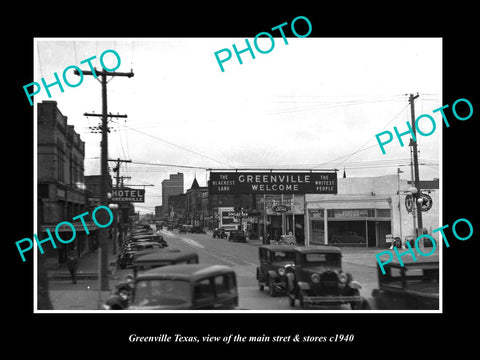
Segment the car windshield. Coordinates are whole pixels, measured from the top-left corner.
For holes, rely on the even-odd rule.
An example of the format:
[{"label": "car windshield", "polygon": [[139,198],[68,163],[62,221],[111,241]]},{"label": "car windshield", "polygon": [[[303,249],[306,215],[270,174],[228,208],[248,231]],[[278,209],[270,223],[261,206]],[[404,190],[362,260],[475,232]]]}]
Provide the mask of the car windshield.
[{"label": "car windshield", "polygon": [[132,301],[132,306],[159,306],[178,305],[186,303],[189,301],[190,287],[188,281],[164,279],[156,279],[152,280],[145,280],[137,281],[135,287],[135,292]]},{"label": "car windshield", "polygon": [[305,259],[308,264],[315,265],[337,266],[341,266],[341,258],[339,254],[331,253],[309,253],[305,254]]},{"label": "car windshield", "polygon": [[271,253],[271,260],[274,261],[283,261],[294,260],[295,256],[294,252],[286,252],[280,251],[276,251]]}]

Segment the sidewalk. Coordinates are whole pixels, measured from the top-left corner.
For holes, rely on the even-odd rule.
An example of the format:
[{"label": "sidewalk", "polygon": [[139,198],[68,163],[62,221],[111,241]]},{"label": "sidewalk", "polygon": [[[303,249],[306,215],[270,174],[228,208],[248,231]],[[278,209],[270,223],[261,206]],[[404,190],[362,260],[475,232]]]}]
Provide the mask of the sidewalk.
[{"label": "sidewalk", "polygon": [[116,262],[116,255],[113,254],[113,245],[109,244],[107,248],[108,256],[108,262],[109,291],[98,291],[98,274],[99,250],[87,254],[79,259],[79,264],[77,272],[77,284],[72,284],[70,274],[65,263],[54,269],[48,269],[49,287],[49,296],[54,310],[65,310],[69,311],[90,310],[98,310],[110,295],[112,289],[115,284],[111,276],[115,274]]},{"label": "sidewalk", "polygon": [[[78,262],[77,277],[78,280],[94,280],[98,279],[99,252],[98,248],[95,252],[87,254],[80,258]],[[52,269],[48,269],[48,278],[56,280],[71,280],[71,276],[66,264],[62,264],[57,267],[59,268]],[[116,255],[113,254],[113,245],[109,243],[107,247],[108,258],[109,276],[113,273],[116,265]]]}]

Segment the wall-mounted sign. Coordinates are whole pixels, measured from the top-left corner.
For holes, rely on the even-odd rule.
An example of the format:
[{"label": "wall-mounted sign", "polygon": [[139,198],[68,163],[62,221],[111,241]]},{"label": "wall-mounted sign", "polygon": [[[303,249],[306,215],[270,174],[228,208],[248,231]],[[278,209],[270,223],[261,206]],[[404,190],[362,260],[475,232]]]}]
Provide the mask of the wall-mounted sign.
[{"label": "wall-mounted sign", "polygon": [[208,186],[210,194],[248,194],[252,193],[269,194],[337,194],[337,176],[336,172],[254,172],[211,172]]},{"label": "wall-mounted sign", "polygon": [[119,188],[121,189],[112,189],[112,196],[110,200],[113,202],[145,202],[145,189],[144,189]]},{"label": "wall-mounted sign", "polygon": [[281,213],[286,212],[290,210],[290,207],[286,205],[276,205],[272,207],[272,210],[275,212],[279,212]]},{"label": "wall-mounted sign", "polygon": [[[425,212],[430,210],[432,208],[433,202],[433,201],[430,195],[425,193],[420,193],[419,198],[423,200],[422,201],[421,210]],[[405,198],[405,206],[408,212],[412,212],[413,208],[413,201],[414,199],[412,195],[407,195]]]}]

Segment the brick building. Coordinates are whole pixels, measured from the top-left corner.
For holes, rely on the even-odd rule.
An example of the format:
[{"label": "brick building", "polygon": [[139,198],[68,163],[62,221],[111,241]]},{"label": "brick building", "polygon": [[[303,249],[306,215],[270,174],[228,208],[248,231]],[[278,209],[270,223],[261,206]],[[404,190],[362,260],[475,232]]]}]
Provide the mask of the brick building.
[{"label": "brick building", "polygon": [[[44,101],[37,106],[37,124],[38,128],[37,139],[37,174],[38,204],[38,226],[37,233],[40,240],[47,238],[46,228],[49,228],[53,235],[57,223],[64,221],[71,221],[74,217],[89,210],[84,182],[84,166],[85,144],[75,131],[73,126],[67,124],[67,117],[62,114],[55,101]],[[55,241],[57,248],[53,248],[48,242],[43,245],[48,266],[55,266],[65,262],[69,249],[75,249],[79,257],[88,251],[88,245],[84,228],[80,222],[76,226],[76,236],[75,241],[65,244]],[[61,238],[70,239],[73,233],[69,227],[60,227],[59,231]],[[86,222],[88,227],[94,229],[94,224]]]}]

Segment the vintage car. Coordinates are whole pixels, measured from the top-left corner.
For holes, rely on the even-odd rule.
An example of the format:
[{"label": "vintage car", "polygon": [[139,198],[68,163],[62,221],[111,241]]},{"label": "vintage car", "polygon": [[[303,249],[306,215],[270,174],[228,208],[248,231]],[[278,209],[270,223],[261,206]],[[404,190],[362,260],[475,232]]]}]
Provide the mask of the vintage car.
[{"label": "vintage car", "polygon": [[238,292],[236,275],[232,268],[224,265],[210,265],[186,264],[184,265],[170,265],[145,271],[137,276],[134,283],[132,295],[128,302],[127,310],[161,310],[194,309],[235,309],[238,305]]},{"label": "vintage car", "polygon": [[134,281],[139,272],[163,266],[178,264],[198,264],[198,253],[191,251],[183,251],[177,248],[164,248],[159,250],[147,252],[143,251],[138,251],[138,256],[134,257],[132,263],[133,273],[126,276],[124,280],[117,283],[112,295],[109,298],[104,306],[105,309],[124,309],[127,305],[133,289]]},{"label": "vintage car", "polygon": [[227,238],[227,234],[224,228],[220,227],[221,228],[215,228],[212,235],[214,239],[215,238]]},{"label": "vintage car", "polygon": [[286,290],[286,269],[293,264],[295,256],[294,247],[287,245],[263,245],[259,247],[259,265],[256,270],[256,278],[258,282],[259,290],[263,291],[265,286],[268,286],[268,291],[271,296],[277,296]]},{"label": "vintage car", "polygon": [[389,309],[416,310],[439,310],[439,264],[438,255],[432,255],[428,257],[420,257],[415,261],[405,259],[403,266],[396,259],[387,264],[383,265],[385,273],[384,275],[377,263],[377,269],[379,288],[372,291],[372,297],[366,297],[366,302],[363,307],[364,309],[385,310]]},{"label": "vintage car", "polygon": [[228,236],[228,241],[238,242],[242,242],[246,243],[246,236],[244,232],[245,231],[237,230],[231,230]]},{"label": "vintage car", "polygon": [[319,246],[295,247],[295,264],[287,270],[287,292],[290,307],[295,307],[295,300],[298,299],[301,307],[305,309],[311,307],[329,305],[350,304],[352,309],[359,309],[362,305],[363,299],[359,291],[361,287],[360,283],[354,280],[351,274],[343,272],[341,259],[342,259],[341,249],[332,246],[318,245]]},{"label": "vintage car", "polygon": [[192,232],[191,230],[193,226],[191,225],[182,225],[179,229],[179,233],[183,233]]},{"label": "vintage car", "polygon": [[139,235],[134,235],[126,239],[128,240],[125,241],[142,241],[140,240],[146,241],[157,242],[163,244],[167,247],[167,244],[162,235],[158,234],[143,234]]},{"label": "vintage car", "polygon": [[140,242],[132,242],[124,245],[117,257],[117,264],[122,270],[131,265],[135,255],[138,251],[164,249],[165,245],[157,242],[142,241]]}]

